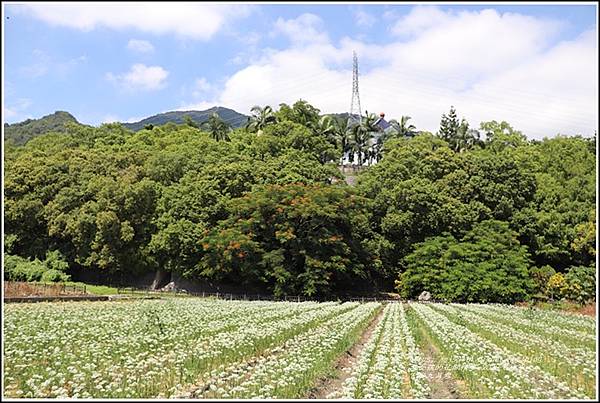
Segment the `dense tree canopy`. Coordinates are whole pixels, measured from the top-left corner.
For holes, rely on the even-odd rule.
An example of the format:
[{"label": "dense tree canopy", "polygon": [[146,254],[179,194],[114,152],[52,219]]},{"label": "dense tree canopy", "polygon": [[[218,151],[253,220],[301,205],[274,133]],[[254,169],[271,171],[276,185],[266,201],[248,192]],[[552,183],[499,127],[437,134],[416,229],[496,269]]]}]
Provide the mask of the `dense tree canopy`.
[{"label": "dense tree canopy", "polygon": [[28,119],[22,122],[13,124],[4,123],[4,132],[5,140],[17,145],[22,145],[26,143],[30,140],[38,136],[51,132],[65,132],[70,125],[80,126],[79,122],[68,112],[58,111],[53,114],[45,116],[39,119]]},{"label": "dense tree canopy", "polygon": [[526,247],[519,244],[517,233],[509,229],[508,223],[494,220],[489,220],[478,223],[459,241],[448,233],[427,239],[425,242],[416,244],[413,251],[404,258],[406,269],[400,276],[398,287],[404,297],[415,298],[424,290],[428,290],[438,299],[463,302],[509,302],[523,300],[533,286],[528,270],[529,265]]},{"label": "dense tree canopy", "polygon": [[205,255],[199,268],[205,276],[225,276],[262,281],[272,286],[276,295],[289,294],[299,294],[314,295],[328,290],[342,277],[365,277],[374,260],[365,245],[369,238],[368,200],[356,195],[346,186],[338,186],[289,184],[260,187],[240,198],[230,200],[227,219],[223,220],[202,239]]},{"label": "dense tree canopy", "polygon": [[[375,115],[368,115],[358,124],[348,124],[347,116],[322,116],[319,110],[302,99],[291,106],[282,103],[276,112],[270,106],[254,107],[247,127],[230,130],[216,114],[203,125],[170,123],[133,132],[118,124],[105,124],[96,128],[74,124],[59,133],[47,133],[21,145],[5,142],[4,204],[5,248],[19,278],[40,277],[47,269],[55,278],[90,269],[116,273],[143,273],[161,269],[193,278],[262,284],[276,294],[322,295],[341,292],[350,293],[357,284],[378,284],[392,291],[396,280],[403,295],[413,297],[425,288],[438,298],[459,301],[514,301],[549,292],[559,295],[557,283],[565,281],[561,294],[573,299],[590,298],[590,279],[596,256],[595,139],[561,136],[532,142],[506,122],[483,122],[476,131],[452,109],[436,134],[418,131],[403,115],[394,125],[396,132],[373,143]],[[361,166],[370,160],[379,162],[362,170],[356,187],[347,186],[337,166],[343,154],[356,155]]]}]

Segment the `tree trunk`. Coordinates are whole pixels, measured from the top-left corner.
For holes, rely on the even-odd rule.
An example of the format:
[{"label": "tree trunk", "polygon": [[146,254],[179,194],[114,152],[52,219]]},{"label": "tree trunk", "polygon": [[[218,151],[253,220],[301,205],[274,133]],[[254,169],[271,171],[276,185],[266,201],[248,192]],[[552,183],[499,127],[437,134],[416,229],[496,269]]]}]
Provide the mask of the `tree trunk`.
[{"label": "tree trunk", "polygon": [[171,278],[171,273],[162,269],[157,269],[156,273],[155,271],[155,276],[153,281],[151,287],[152,290],[156,290],[161,288],[170,282]]}]

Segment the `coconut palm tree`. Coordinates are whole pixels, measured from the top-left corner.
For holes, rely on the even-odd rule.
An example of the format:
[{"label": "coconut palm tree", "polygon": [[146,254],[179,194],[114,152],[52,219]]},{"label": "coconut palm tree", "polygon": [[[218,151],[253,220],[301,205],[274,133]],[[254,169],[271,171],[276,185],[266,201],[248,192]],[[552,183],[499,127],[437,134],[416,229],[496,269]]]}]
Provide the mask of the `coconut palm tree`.
[{"label": "coconut palm tree", "polygon": [[212,113],[207,121],[203,122],[201,126],[202,129],[206,129],[211,135],[211,137],[217,141],[225,140],[229,140],[228,132],[232,129],[227,123],[223,121],[217,113]]},{"label": "coconut palm tree", "polygon": [[277,119],[271,107],[267,105],[263,108],[257,105],[256,105],[251,108],[252,115],[249,119],[246,125],[246,129],[252,132],[257,132],[258,135],[262,134],[264,128],[270,124],[277,122]]}]

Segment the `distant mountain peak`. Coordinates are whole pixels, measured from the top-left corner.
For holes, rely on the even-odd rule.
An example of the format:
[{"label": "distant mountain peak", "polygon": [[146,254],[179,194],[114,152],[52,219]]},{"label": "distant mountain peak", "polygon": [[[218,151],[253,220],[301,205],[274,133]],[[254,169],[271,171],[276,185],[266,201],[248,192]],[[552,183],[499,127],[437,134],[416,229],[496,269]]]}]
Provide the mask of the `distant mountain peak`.
[{"label": "distant mountain peak", "polygon": [[[221,119],[234,128],[242,127],[248,120],[248,116],[241,114],[234,110],[220,106],[214,106],[206,110],[171,111],[157,114],[133,123],[120,123],[125,127],[136,132],[148,125],[160,126],[170,122],[181,124],[185,122],[184,117],[188,116],[195,122],[200,124],[208,120],[213,113],[217,113]],[[4,125],[4,140],[11,141],[17,145],[22,145],[35,137],[51,132],[64,132],[66,129],[66,123],[71,122],[80,124],[73,115],[66,111],[57,111],[38,119],[29,119],[17,123]]]},{"label": "distant mountain peak", "polygon": [[213,113],[217,113],[221,119],[234,128],[242,127],[247,122],[248,116],[241,114],[234,110],[220,106],[214,106],[206,110],[200,111],[196,110],[178,111],[170,111],[154,115],[136,122],[122,124],[130,130],[137,131],[142,129],[146,126],[151,124],[155,126],[163,125],[169,122],[180,124],[185,123],[184,116],[189,116],[195,122],[200,124],[206,121]]},{"label": "distant mountain peak", "polygon": [[11,141],[17,145],[22,145],[35,137],[51,132],[64,132],[66,129],[66,124],[70,122],[79,124],[76,118],[68,112],[64,111],[57,111],[38,119],[28,119],[24,121],[12,124],[4,124],[4,140]]}]

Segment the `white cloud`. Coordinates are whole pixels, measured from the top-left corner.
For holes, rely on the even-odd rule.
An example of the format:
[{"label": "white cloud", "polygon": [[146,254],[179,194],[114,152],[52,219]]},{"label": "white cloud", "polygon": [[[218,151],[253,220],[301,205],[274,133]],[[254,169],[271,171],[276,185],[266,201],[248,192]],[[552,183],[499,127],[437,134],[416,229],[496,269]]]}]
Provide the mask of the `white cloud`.
[{"label": "white cloud", "polygon": [[78,57],[72,58],[66,61],[59,61],[57,60],[46,52],[39,49],[34,49],[32,53],[34,60],[32,64],[20,68],[20,73],[28,78],[36,78],[44,76],[51,73],[56,74],[63,79],[79,65],[87,62],[87,56],[83,55]]},{"label": "white cloud", "polygon": [[198,97],[209,92],[214,89],[213,85],[212,85],[203,77],[202,77],[195,80],[193,88],[193,96],[197,98]]},{"label": "white cloud", "polygon": [[106,115],[101,119],[101,123],[111,123],[120,122],[121,120],[115,115]]},{"label": "white cloud", "polygon": [[326,113],[348,111],[351,98],[351,66],[352,50],[357,50],[359,57],[361,102],[363,111],[384,112],[389,119],[409,115],[418,129],[435,132],[439,127],[441,115],[448,112],[451,104],[476,128],[482,120],[505,120],[531,138],[553,136],[558,133],[592,135],[598,124],[598,71],[596,29],[570,41],[553,43],[562,26],[554,22],[516,14],[484,10],[476,12],[444,12],[436,9],[417,7],[406,18],[404,36],[388,44],[376,45],[345,38],[337,44],[331,43],[324,31],[305,27],[319,27],[318,18],[304,17],[277,23],[278,29],[293,38],[305,30],[318,41],[294,42],[292,47],[282,50],[268,50],[255,60],[229,77],[219,91],[180,108],[226,106],[247,114],[254,104],[278,106],[280,102],[292,103],[301,98],[306,100]]},{"label": "white cloud", "polygon": [[382,15],[383,19],[388,20],[393,20],[399,18],[399,14],[397,10],[398,9],[390,8],[390,6],[386,6],[385,9],[385,10]]},{"label": "white cloud", "polygon": [[31,100],[26,98],[20,98],[13,102],[6,100],[4,106],[3,113],[4,121],[8,123],[23,120],[27,118],[24,113],[32,104]]},{"label": "white cloud", "polygon": [[101,125],[103,123],[114,123],[118,122],[123,123],[132,123],[137,122],[143,119],[144,118],[138,117],[131,117],[127,119],[122,119],[117,116],[118,115],[108,114],[103,117],[100,121]]},{"label": "white cloud", "polygon": [[150,42],[145,40],[132,39],[128,41],[127,48],[135,52],[144,53],[150,53],[154,52],[154,47]]},{"label": "white cloud", "polygon": [[64,78],[68,76],[68,74],[72,72],[76,67],[82,64],[87,63],[88,59],[86,55],[81,56],[70,59],[65,62],[59,62],[54,65],[57,73]]},{"label": "white cloud", "polygon": [[[434,6],[417,6],[412,8],[408,15],[403,17],[395,23],[391,29],[392,33],[398,35],[404,35],[417,34],[427,29],[444,24],[451,20],[451,16],[447,13]],[[391,10],[390,13],[394,13]]]},{"label": "white cloud", "polygon": [[353,14],[355,21],[356,25],[362,28],[369,28],[373,26],[377,20],[376,17],[361,8],[350,8],[353,10]]},{"label": "white cloud", "polygon": [[34,64],[26,66],[20,69],[21,73],[29,78],[36,78],[44,76],[48,73],[48,65],[41,63],[34,63]]},{"label": "white cloud", "polygon": [[[559,31],[560,25],[556,22],[537,19],[532,17],[509,13],[501,14],[494,10],[488,9],[477,12],[446,13],[433,7],[416,7],[406,18],[411,29],[405,32],[418,35],[406,42],[401,42],[402,58],[398,61],[404,65],[431,74],[440,74],[459,75],[466,77],[500,71],[527,60],[546,47]],[[423,13],[417,10],[425,10],[429,19],[423,17]],[[415,23],[410,22],[413,15],[418,16]]]},{"label": "white cloud", "polygon": [[325,43],[329,41],[328,35],[323,29],[324,24],[321,18],[314,14],[306,13],[294,19],[285,20],[280,17],[275,23],[275,28],[273,34],[282,34],[288,37],[291,42],[296,45],[302,45],[316,43]]},{"label": "white cloud", "polygon": [[228,23],[248,15],[253,7],[245,5],[236,5],[166,2],[146,3],[115,3],[72,4],[62,3],[46,4],[42,3],[15,5],[14,9],[18,12],[27,12],[34,17],[52,25],[68,27],[84,31],[88,31],[101,27],[123,30],[132,28],[145,32],[160,34],[172,33],[184,37],[201,40],[209,39]]},{"label": "white cloud", "polygon": [[29,78],[36,78],[41,77],[47,74],[49,70],[49,66],[51,62],[49,55],[43,51],[35,48],[32,52],[34,60],[32,64],[25,66],[20,69],[21,74],[22,74]]},{"label": "white cloud", "polygon": [[140,121],[144,119],[146,117],[133,116],[135,117],[130,117],[125,120],[126,123],[132,123]]},{"label": "white cloud", "polygon": [[106,77],[109,81],[113,81],[127,89],[132,90],[157,90],[165,87],[166,83],[165,82],[169,72],[159,66],[146,66],[143,64],[134,64],[128,72],[123,74],[115,75],[112,73],[107,73]]}]

